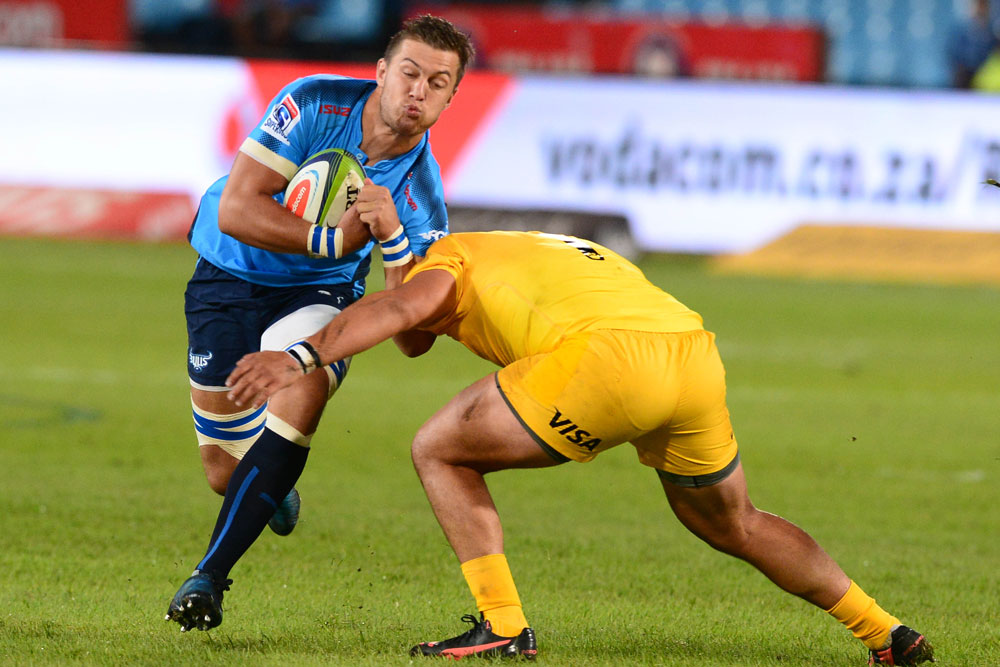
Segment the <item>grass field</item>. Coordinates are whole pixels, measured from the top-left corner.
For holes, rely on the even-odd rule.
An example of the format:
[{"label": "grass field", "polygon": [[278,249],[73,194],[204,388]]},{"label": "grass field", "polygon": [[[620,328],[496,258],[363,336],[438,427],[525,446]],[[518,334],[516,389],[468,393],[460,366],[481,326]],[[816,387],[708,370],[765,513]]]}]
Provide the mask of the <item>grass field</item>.
[{"label": "grass field", "polygon": [[[458,390],[493,369],[446,339],[424,358],[407,360],[386,345],[356,358],[345,386],[330,404],[300,484],[304,504],[301,524],[289,539],[266,533],[235,568],[222,627],[183,635],[162,620],[168,601],[203,553],[220,501],[206,486],[198,460],[188,404],[182,291],[195,259],[188,247],[2,239],[0,261],[0,664],[403,665],[415,641],[444,638],[464,629],[458,618],[475,607],[409,464],[408,440],[425,418]],[[808,530],[869,593],[933,641],[942,665],[1000,665],[1000,385],[1000,289],[827,283],[714,275],[697,259],[661,257],[642,262],[649,277],[705,316],[727,363],[731,410],[753,499],[759,507],[781,514]],[[864,648],[826,614],[779,591],[749,566],[711,550],[685,531],[670,513],[654,473],[638,464],[626,445],[587,465],[494,474],[490,479],[506,528],[508,555],[546,665],[864,665]]]}]

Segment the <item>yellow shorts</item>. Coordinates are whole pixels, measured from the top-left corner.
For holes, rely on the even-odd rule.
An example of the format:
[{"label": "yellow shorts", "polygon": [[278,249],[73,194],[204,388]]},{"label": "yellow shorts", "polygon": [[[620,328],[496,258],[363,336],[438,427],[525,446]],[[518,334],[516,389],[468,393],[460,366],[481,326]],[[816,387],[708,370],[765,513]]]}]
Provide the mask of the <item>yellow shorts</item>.
[{"label": "yellow shorts", "polygon": [[555,351],[522,359],[497,372],[497,385],[509,406],[535,439],[555,460],[587,462],[606,449],[631,441],[641,462],[660,471],[661,477],[683,486],[701,486],[719,482],[735,469],[738,451],[726,405],[725,372],[711,333],[703,330],[678,333],[655,333],[619,330],[596,330],[569,336]]}]

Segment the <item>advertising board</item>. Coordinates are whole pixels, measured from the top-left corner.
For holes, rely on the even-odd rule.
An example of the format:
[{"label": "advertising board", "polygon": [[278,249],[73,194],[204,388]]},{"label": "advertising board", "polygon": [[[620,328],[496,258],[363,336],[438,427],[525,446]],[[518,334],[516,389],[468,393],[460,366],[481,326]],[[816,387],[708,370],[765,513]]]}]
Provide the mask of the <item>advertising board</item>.
[{"label": "advertising board", "polygon": [[[981,185],[986,178],[1000,178],[1000,131],[995,121],[999,103],[995,98],[954,91],[921,92],[808,85],[682,81],[658,82],[620,77],[513,76],[470,71],[430,138],[440,164],[448,202],[457,208],[571,212],[626,220],[637,245],[643,250],[721,253],[753,249],[804,223],[972,231],[1000,231],[1000,189]],[[373,76],[374,65],[259,62],[236,59],[0,49],[0,94],[12,113],[0,157],[0,186],[8,197],[18,188],[18,211],[31,204],[24,199],[59,188],[73,191],[62,202],[87,202],[80,192],[183,195],[189,200],[188,218],[205,188],[229,169],[237,148],[281,86],[298,76],[321,71],[361,77]],[[26,230],[9,212],[0,212],[0,229]],[[159,237],[142,222],[145,237]]]}]

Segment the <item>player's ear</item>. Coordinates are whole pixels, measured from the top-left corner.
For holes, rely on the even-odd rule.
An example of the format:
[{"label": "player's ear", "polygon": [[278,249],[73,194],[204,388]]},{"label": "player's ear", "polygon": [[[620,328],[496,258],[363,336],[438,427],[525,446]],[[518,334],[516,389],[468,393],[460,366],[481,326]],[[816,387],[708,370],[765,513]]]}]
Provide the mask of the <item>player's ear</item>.
[{"label": "player's ear", "polygon": [[384,83],[388,64],[384,57],[378,60],[376,66],[376,81],[379,86],[382,86]]}]

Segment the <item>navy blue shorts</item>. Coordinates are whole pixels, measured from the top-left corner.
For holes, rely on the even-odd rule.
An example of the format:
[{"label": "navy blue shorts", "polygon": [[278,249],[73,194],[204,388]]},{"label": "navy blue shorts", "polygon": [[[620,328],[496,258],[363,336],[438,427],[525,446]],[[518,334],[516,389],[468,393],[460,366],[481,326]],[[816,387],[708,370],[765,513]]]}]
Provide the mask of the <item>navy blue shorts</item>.
[{"label": "navy blue shorts", "polygon": [[357,299],[351,284],[315,285],[284,287],[270,287],[247,282],[200,258],[185,291],[185,310],[188,334],[188,373],[193,382],[208,387],[222,387],[237,361],[246,354],[260,350],[261,338],[267,328],[290,313],[314,304],[326,305],[341,310]]}]

